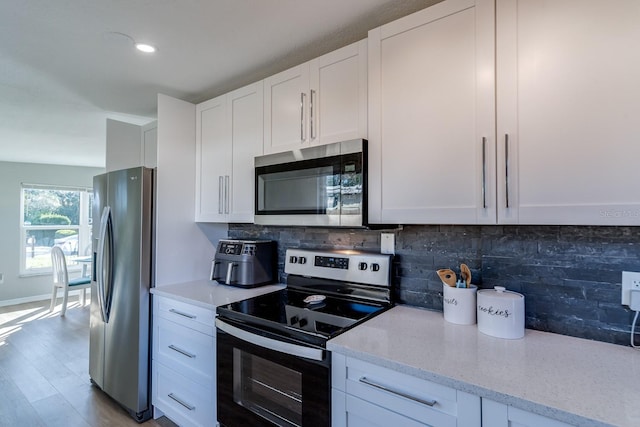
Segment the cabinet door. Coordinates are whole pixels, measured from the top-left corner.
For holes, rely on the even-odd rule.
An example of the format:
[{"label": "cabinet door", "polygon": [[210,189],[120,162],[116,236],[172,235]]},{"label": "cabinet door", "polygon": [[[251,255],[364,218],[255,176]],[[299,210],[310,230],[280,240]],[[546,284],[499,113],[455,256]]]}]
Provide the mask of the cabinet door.
[{"label": "cabinet door", "polygon": [[232,154],[232,174],[229,186],[229,193],[228,198],[230,206],[229,222],[253,222],[254,202],[254,158],[263,153],[263,82],[258,82],[227,94],[228,120],[231,132]]},{"label": "cabinet door", "polygon": [[640,148],[638,143],[640,108],[640,56],[637,45],[640,38],[640,3],[635,0],[608,2],[597,0],[497,0],[498,203],[500,223],[541,224],[640,225],[640,196],[635,175]]},{"label": "cabinet door", "polygon": [[441,223],[458,224],[495,223],[495,180],[494,5],[492,0],[448,0],[369,32],[369,123],[370,175],[369,220],[373,223]]},{"label": "cabinet door", "polygon": [[225,190],[228,184],[230,174],[231,154],[231,143],[227,124],[226,95],[196,105],[196,221],[211,222],[226,221],[228,210]]},{"label": "cabinet door", "polygon": [[309,62],[264,79],[264,153],[280,152],[300,148],[301,144],[308,142],[309,134],[308,118],[309,114],[308,102],[309,76]]},{"label": "cabinet door", "polygon": [[482,425],[494,427],[573,427],[566,423],[535,414],[500,403],[487,399],[482,398]]},{"label": "cabinet door", "polygon": [[344,141],[359,138],[367,138],[367,43],[366,39],[310,61],[309,123],[309,140],[311,144],[317,143],[322,144]]}]

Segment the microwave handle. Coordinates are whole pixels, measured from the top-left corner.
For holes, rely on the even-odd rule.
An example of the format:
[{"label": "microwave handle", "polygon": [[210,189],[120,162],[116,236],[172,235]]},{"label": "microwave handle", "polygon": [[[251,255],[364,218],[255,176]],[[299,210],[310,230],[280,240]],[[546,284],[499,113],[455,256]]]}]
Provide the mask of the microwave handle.
[{"label": "microwave handle", "polygon": [[215,319],[215,324],[217,328],[240,340],[265,348],[281,352],[292,356],[301,357],[318,361],[323,361],[324,350],[298,345],[258,335],[252,333],[231,325],[219,319]]}]

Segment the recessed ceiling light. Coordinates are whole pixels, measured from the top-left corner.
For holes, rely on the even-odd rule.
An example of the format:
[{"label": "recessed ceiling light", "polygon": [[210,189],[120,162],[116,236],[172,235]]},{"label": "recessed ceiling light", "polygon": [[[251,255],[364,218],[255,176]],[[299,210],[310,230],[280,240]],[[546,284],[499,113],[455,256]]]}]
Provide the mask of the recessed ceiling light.
[{"label": "recessed ceiling light", "polygon": [[136,41],[135,45],[136,49],[142,52],[147,53],[152,53],[156,52],[157,48],[153,46],[148,44],[142,43],[137,43]]}]

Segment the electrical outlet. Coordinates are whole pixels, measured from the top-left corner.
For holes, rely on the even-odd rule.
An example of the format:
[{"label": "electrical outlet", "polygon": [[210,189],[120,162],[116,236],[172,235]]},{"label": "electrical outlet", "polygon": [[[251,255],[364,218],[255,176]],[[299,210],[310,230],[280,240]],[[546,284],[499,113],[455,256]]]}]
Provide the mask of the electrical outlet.
[{"label": "electrical outlet", "polygon": [[630,297],[632,289],[640,291],[640,272],[632,272],[622,271],[622,290],[621,305],[630,305]]},{"label": "electrical outlet", "polygon": [[395,235],[392,233],[381,233],[381,253],[386,254],[395,254]]}]

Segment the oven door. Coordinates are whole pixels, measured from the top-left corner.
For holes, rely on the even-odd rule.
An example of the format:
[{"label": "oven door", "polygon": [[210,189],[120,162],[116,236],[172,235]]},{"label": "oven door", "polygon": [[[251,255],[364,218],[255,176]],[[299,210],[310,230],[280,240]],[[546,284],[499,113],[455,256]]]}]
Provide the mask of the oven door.
[{"label": "oven door", "polygon": [[255,200],[254,223],[264,225],[352,226],[363,226],[365,221],[366,199],[366,143],[363,139],[314,147],[288,152],[256,157],[255,162]]},{"label": "oven door", "polygon": [[217,318],[216,322],[217,330],[217,391],[218,421],[224,427],[269,426],[298,427],[330,426],[330,359],[328,351],[281,340],[274,336],[256,331],[247,326],[225,319]]}]

